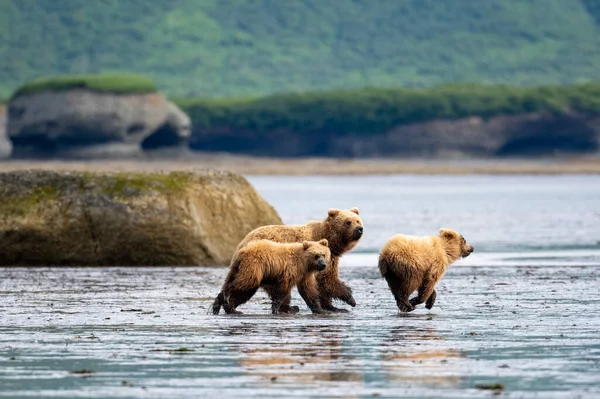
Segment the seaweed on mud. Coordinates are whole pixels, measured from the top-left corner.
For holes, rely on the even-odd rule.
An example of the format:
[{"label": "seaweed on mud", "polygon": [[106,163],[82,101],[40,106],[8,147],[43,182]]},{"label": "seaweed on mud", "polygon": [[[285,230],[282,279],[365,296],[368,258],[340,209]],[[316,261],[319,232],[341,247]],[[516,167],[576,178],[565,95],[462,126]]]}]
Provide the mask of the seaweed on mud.
[{"label": "seaweed on mud", "polygon": [[503,385],[499,383],[492,383],[488,384],[479,384],[475,386],[477,389],[484,390],[503,391],[505,389],[504,385]]},{"label": "seaweed on mud", "polygon": [[171,354],[176,353],[181,353],[194,352],[194,349],[192,349],[185,347],[182,347],[174,349],[169,348],[163,349],[151,349],[150,352],[167,352]]},{"label": "seaweed on mud", "polygon": [[89,375],[95,373],[95,371],[88,369],[82,369],[78,370],[72,370],[68,372],[72,374],[85,375]]}]

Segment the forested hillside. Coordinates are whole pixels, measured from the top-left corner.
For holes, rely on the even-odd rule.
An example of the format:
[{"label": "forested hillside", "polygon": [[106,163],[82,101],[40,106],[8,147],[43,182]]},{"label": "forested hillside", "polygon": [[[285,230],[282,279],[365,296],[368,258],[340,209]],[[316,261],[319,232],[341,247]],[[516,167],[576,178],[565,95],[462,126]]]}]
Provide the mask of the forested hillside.
[{"label": "forested hillside", "polygon": [[423,87],[448,82],[504,83],[519,85],[573,83],[600,78],[600,0],[285,0],[0,0],[0,97],[6,97],[24,81],[44,75],[108,72],[134,72],[148,74],[168,95],[198,97],[253,96],[277,92],[349,88],[368,86],[393,87]]}]

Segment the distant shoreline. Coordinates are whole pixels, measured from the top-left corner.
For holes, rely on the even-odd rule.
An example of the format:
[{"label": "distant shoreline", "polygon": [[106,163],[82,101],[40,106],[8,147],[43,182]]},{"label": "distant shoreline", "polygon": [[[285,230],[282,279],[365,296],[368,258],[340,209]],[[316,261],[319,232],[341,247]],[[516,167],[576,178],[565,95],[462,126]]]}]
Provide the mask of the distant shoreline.
[{"label": "distant shoreline", "polygon": [[545,159],[498,160],[494,159],[435,160],[417,159],[412,160],[307,158],[298,159],[253,157],[211,153],[171,159],[165,158],[156,159],[106,160],[0,160],[0,172],[29,169],[73,170],[80,171],[115,171],[138,172],[189,170],[204,168],[223,169],[246,175],[362,175],[427,174],[437,175],[504,174],[514,175],[527,174],[555,175],[564,174],[600,174],[600,156],[588,157]]}]

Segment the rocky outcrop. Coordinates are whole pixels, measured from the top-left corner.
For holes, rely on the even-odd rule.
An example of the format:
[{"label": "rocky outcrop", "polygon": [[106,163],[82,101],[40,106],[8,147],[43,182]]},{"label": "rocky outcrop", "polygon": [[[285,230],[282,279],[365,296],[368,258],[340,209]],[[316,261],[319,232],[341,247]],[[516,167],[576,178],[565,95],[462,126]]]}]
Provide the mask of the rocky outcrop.
[{"label": "rocky outcrop", "polygon": [[282,223],[276,212],[242,176],[231,173],[207,170],[198,172],[174,172],[167,174],[134,174],[118,173],[100,174],[77,172],[33,171],[0,173],[0,265],[6,266],[119,265],[135,266],[170,265],[228,265],[237,245],[248,232],[261,225]]},{"label": "rocky outcrop", "polygon": [[589,153],[598,151],[600,140],[600,119],[576,114],[557,115],[537,113],[517,115],[504,115],[486,119],[475,117],[453,120],[441,120],[398,126],[382,135],[374,135],[366,139],[351,140],[333,139],[329,149],[334,153],[346,156],[368,155],[373,156],[409,156],[448,157],[465,155],[486,157],[505,156],[543,156],[574,153]]},{"label": "rocky outcrop", "polygon": [[254,131],[218,126],[208,128],[194,127],[191,143],[192,148],[202,150],[241,153],[253,155],[295,157],[304,156],[357,157],[448,157],[465,156],[488,157],[511,156],[546,156],[558,154],[581,154],[597,152],[600,148],[600,116],[592,116],[574,113],[566,113],[559,115],[539,113],[516,115],[502,115],[489,118],[473,117],[454,120],[435,120],[419,123],[399,125],[382,133],[359,133],[334,131],[327,133],[295,132],[285,128],[266,131]]},{"label": "rocky outcrop", "polygon": [[7,114],[6,106],[0,104],[0,159],[7,158],[11,155],[12,148],[11,142],[8,139],[6,134]]},{"label": "rocky outcrop", "polygon": [[13,145],[13,157],[69,157],[78,158],[138,156],[142,150],[151,150],[163,148],[186,147],[191,131],[191,124],[188,116],[158,93],[134,94],[117,94],[96,92],[85,89],[74,89],[66,91],[51,91],[17,96],[10,101],[8,109],[8,135]]}]

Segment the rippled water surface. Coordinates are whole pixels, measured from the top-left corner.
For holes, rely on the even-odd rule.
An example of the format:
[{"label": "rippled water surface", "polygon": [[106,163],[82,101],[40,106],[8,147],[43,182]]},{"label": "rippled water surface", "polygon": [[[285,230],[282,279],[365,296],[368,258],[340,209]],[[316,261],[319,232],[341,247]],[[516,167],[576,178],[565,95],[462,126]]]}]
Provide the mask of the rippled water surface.
[{"label": "rippled water surface", "polygon": [[[600,177],[402,177],[254,177],[250,180],[288,224],[323,218],[330,207],[347,208],[358,205],[365,224],[365,236],[355,251],[342,259],[341,276],[354,290],[358,305],[348,314],[312,316],[295,291],[292,301],[302,308],[299,316],[271,316],[266,296],[262,292],[240,308],[244,316],[210,315],[206,314],[227,270],[212,268],[0,268],[0,397],[105,398],[289,397],[574,398],[600,398]],[[452,266],[437,288],[438,298],[431,312],[421,307],[407,316],[397,314],[393,298],[376,270],[377,250],[393,233],[433,234],[442,226],[458,229],[476,248],[476,253]],[[501,384],[504,390],[481,390],[478,385]]]}]

